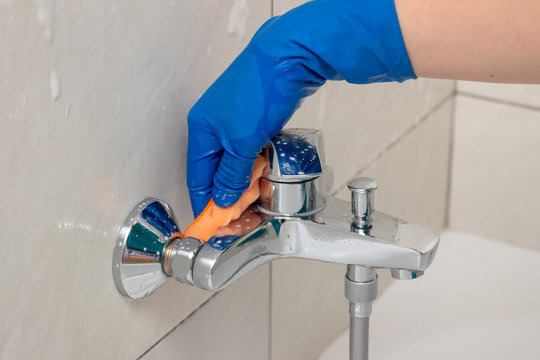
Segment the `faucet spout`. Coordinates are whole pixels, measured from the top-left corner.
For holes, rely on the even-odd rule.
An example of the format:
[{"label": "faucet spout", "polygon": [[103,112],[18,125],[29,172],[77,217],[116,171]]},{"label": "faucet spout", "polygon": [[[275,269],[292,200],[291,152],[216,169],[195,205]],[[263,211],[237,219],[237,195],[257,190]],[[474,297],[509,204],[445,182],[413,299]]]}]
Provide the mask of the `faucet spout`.
[{"label": "faucet spout", "polygon": [[323,214],[317,217],[318,221],[294,218],[274,218],[265,222],[249,233],[243,236],[229,236],[213,238],[201,247],[193,264],[193,281],[195,285],[204,289],[215,291],[224,288],[256,268],[275,259],[295,257],[334,263],[359,265],[372,268],[385,268],[420,273],[430,265],[437,249],[439,238],[435,233],[404,221],[376,211],[372,215],[372,225],[370,229],[360,233],[351,231],[350,203],[338,199],[329,198]]}]

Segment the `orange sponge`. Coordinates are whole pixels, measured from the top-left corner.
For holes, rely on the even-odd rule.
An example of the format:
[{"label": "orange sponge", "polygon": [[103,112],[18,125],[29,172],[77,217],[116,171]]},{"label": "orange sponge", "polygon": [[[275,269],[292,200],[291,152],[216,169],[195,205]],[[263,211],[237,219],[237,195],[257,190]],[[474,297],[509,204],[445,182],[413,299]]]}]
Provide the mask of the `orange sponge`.
[{"label": "orange sponge", "polygon": [[[263,156],[259,155],[255,161],[254,167],[250,182],[249,188],[245,190],[238,201],[230,207],[224,208],[217,206],[211,198],[209,202],[203,211],[185,231],[182,237],[192,237],[198,239],[204,243],[210,239],[214,234],[222,236],[229,234],[233,234],[230,230],[221,228],[227,226],[233,221],[239,219],[249,206],[259,198],[260,194],[259,180],[263,174],[267,164],[266,160]],[[249,214],[245,214],[246,219],[253,220],[253,224],[255,219],[251,219],[255,214],[248,211]],[[216,234],[220,228],[220,233]]]}]

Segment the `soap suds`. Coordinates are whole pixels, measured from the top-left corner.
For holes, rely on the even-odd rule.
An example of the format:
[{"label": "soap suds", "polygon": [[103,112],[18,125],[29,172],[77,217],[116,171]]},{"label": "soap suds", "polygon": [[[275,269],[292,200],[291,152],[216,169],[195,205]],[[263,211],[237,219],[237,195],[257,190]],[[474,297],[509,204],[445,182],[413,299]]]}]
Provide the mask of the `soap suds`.
[{"label": "soap suds", "polygon": [[34,0],[37,8],[37,21],[43,28],[44,35],[46,40],[52,43],[53,39],[53,21],[54,7],[53,0]]},{"label": "soap suds", "polygon": [[58,77],[56,69],[52,69],[51,71],[50,78],[50,88],[52,100],[55,101],[58,99],[60,92],[60,86]]},{"label": "soap suds", "polygon": [[236,38],[236,39],[241,40],[244,38],[247,21],[249,13],[249,5],[247,4],[247,0],[235,0],[231,9],[230,15],[228,23],[228,33]]}]

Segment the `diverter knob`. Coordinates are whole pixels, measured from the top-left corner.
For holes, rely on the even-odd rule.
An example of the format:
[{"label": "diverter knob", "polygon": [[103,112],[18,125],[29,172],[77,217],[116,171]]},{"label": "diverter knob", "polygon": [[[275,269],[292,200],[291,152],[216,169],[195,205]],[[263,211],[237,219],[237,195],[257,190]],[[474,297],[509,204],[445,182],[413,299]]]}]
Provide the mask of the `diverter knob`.
[{"label": "diverter knob", "polygon": [[371,215],[374,210],[374,191],[377,189],[378,185],[374,179],[366,177],[360,177],[352,180],[348,183],[348,187],[351,192],[351,208],[353,216],[353,225],[359,229],[368,229],[371,225]]}]

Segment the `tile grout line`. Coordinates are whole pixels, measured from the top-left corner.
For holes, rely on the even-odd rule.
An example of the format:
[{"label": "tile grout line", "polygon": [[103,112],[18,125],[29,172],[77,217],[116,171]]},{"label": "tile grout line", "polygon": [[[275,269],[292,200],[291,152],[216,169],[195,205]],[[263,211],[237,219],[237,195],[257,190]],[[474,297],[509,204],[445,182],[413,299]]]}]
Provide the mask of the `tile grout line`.
[{"label": "tile grout line", "polygon": [[444,227],[448,228],[450,223],[450,219],[451,199],[453,179],[452,177],[453,171],[453,166],[455,134],[456,110],[457,95],[458,93],[457,86],[457,82],[455,82],[454,91],[453,93],[451,113],[450,126],[450,138],[449,145],[448,164],[447,185]]},{"label": "tile grout line", "polygon": [[146,355],[162,341],[166,338],[180,326],[194,315],[211,300],[215,298],[219,293],[215,293],[207,299],[196,308],[176,325],[159,339],[141,354],[137,359],[138,360],[142,359],[144,355]]},{"label": "tile grout line", "polygon": [[432,115],[454,97],[454,91],[444,97],[423,115],[419,119],[415,121],[404,131],[398,136],[393,139],[369,161],[352,175],[349,179],[336,188],[336,190],[332,191],[330,195],[335,196],[339,192],[341,188],[345,186],[350,178],[353,178],[358,176],[367,169],[372,166],[386,154],[412,133],[419,127],[425,123]]},{"label": "tile grout line", "polygon": [[535,111],[540,111],[540,106],[529,105],[512,101],[499,99],[484,95],[481,95],[464,91],[457,90],[455,95],[459,95],[477,100],[481,100],[489,102],[498,104],[511,106],[523,109]]}]

